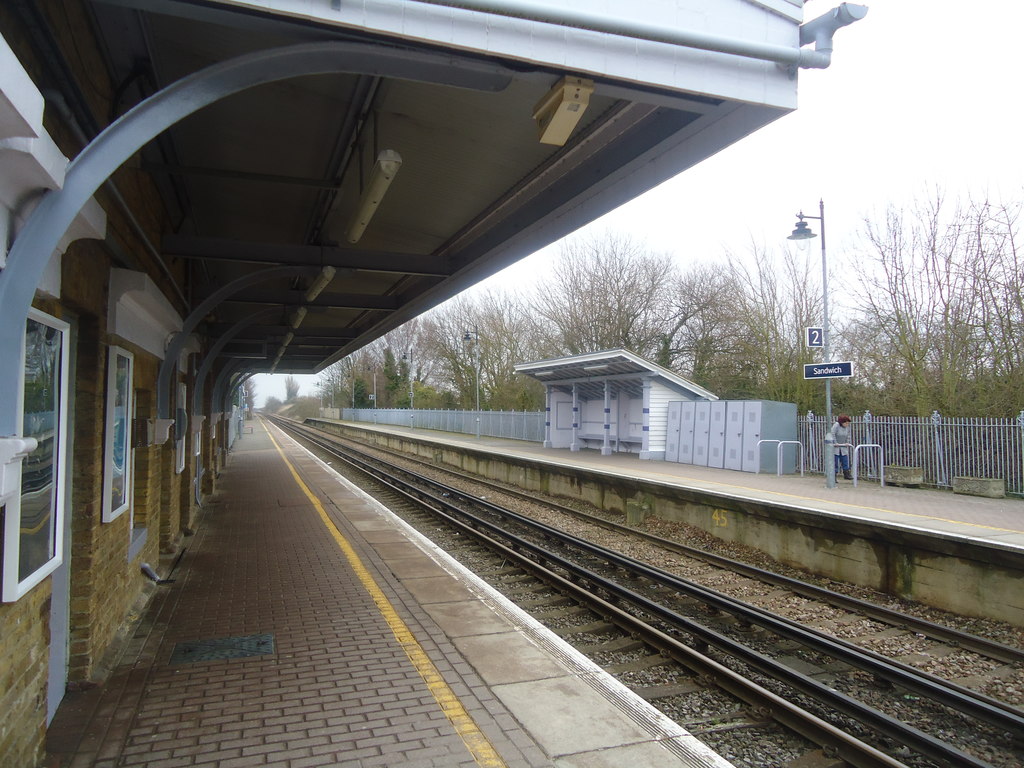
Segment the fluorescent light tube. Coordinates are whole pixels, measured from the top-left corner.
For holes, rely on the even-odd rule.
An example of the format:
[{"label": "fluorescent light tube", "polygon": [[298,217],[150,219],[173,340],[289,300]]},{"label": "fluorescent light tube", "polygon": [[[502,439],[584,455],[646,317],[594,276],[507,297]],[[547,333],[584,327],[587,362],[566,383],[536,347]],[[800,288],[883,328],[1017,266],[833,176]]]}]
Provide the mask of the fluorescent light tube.
[{"label": "fluorescent light tube", "polygon": [[305,297],[305,302],[312,303],[327,286],[335,276],[336,270],[333,266],[325,266],[306,292]]},{"label": "fluorescent light tube", "polygon": [[383,150],[379,154],[370,175],[369,180],[362,194],[357,211],[350,221],[346,231],[346,239],[351,243],[358,242],[376,211],[402,163],[402,159],[398,152],[391,150]]}]

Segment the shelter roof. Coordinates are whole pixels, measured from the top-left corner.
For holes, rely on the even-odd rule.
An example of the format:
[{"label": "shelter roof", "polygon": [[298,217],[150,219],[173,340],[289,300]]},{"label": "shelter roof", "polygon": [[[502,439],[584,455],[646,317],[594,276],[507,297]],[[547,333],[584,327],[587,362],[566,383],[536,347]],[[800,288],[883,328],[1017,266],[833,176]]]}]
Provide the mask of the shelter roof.
[{"label": "shelter roof", "polygon": [[653,378],[690,399],[717,400],[717,395],[661,366],[651,362],[623,349],[615,349],[553,359],[518,364],[514,368],[515,372],[532,377],[557,389],[570,391],[575,384],[583,399],[595,399],[603,396],[605,380],[615,381],[619,390],[634,396],[642,395],[642,386],[645,379]]},{"label": "shelter roof", "polygon": [[617,17],[564,0],[527,19],[513,4],[492,3],[488,11],[469,10],[457,2],[387,0],[365,3],[289,0],[83,0],[74,38],[68,34],[69,19],[43,3],[17,3],[0,20],[6,37],[23,40],[47,72],[40,82],[81,142],[111,136],[122,130],[144,144],[113,178],[128,200],[137,185],[153,184],[135,231],[155,233],[159,214],[162,238],[144,243],[147,256],[108,240],[119,267],[143,271],[157,258],[165,275],[185,276],[186,285],[163,286],[183,318],[203,307],[202,335],[227,341],[221,354],[243,370],[316,373],[454,295],[709,157],[797,107],[796,62],[802,53],[799,0],[637,0]]}]

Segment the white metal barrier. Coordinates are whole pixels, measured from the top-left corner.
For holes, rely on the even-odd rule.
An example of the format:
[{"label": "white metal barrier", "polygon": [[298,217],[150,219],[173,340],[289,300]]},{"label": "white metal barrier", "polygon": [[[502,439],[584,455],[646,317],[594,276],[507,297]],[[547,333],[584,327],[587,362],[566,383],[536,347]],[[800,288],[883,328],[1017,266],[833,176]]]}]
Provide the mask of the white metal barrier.
[{"label": "white metal barrier", "polygon": [[876,443],[860,444],[854,448],[853,463],[853,486],[857,487],[858,476],[859,456],[861,448],[874,449],[878,449],[880,487],[885,487],[885,475],[884,470],[885,466],[884,459],[884,451],[881,445]]},{"label": "white metal barrier", "polygon": [[794,440],[762,439],[757,442],[758,454],[760,458],[760,448],[763,443],[776,443],[777,459],[777,476],[782,476],[782,464],[784,445],[793,445],[798,447],[797,453],[800,463],[800,474],[804,477],[804,464],[803,445],[800,441]]}]

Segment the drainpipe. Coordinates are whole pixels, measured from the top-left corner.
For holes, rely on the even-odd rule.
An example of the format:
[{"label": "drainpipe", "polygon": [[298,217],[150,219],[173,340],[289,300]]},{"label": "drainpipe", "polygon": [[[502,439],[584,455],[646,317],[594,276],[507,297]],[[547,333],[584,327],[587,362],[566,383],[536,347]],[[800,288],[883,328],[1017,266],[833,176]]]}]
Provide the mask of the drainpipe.
[{"label": "drainpipe", "polygon": [[605,15],[582,9],[554,9],[545,3],[528,0],[412,0],[417,2],[528,20],[606,33],[614,35],[775,62],[781,65],[825,69],[831,62],[832,36],[836,30],[863,18],[868,10],[866,6],[845,3],[800,27],[800,46],[815,42],[815,51],[733,38],[690,30],[671,29],[658,25]]}]

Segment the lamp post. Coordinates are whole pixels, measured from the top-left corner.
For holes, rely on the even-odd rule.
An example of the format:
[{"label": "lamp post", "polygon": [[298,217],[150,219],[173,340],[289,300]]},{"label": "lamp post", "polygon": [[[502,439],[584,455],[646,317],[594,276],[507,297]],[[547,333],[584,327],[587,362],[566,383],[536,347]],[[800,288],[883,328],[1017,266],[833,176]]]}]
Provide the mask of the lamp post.
[{"label": "lamp post", "polygon": [[[816,235],[809,227],[805,219],[819,220],[821,224],[822,293],[823,291],[822,342],[823,354],[825,363],[831,362],[830,343],[828,284],[824,203],[819,199],[819,216],[804,215],[802,211],[797,214],[798,220],[792,233],[787,239],[792,240],[803,246]],[[836,488],[834,453],[834,439],[831,432],[832,419],[831,378],[825,378],[825,398],[826,412],[824,448],[826,488]]]},{"label": "lamp post", "polygon": [[476,438],[480,438],[481,421],[480,406],[480,367],[479,338],[478,327],[474,325],[473,330],[466,330],[463,337],[463,343],[472,343],[474,352],[475,373],[476,415]]},{"label": "lamp post", "polygon": [[374,362],[373,375],[373,392],[372,396],[373,400],[374,425],[377,423],[379,404],[377,397],[377,364]]},{"label": "lamp post", "polygon": [[413,353],[411,349],[407,353],[403,353],[402,358],[403,362],[408,362],[409,368],[409,390],[410,416],[410,426],[413,427],[414,412],[414,395],[413,362]]}]

